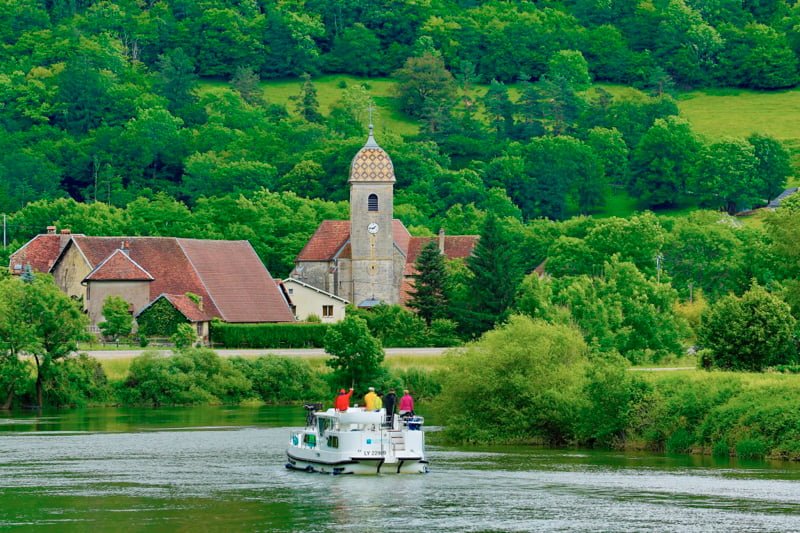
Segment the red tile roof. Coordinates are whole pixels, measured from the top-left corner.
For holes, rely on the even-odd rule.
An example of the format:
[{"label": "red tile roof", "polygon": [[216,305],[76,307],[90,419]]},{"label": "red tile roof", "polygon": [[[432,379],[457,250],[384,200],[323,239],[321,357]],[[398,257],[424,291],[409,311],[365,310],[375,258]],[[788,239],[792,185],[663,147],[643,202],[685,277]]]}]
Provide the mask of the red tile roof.
[{"label": "red tile roof", "polygon": [[320,225],[317,230],[295,259],[298,261],[326,261],[332,259],[338,250],[339,251],[349,238],[350,234],[350,221],[344,220],[325,220]]},{"label": "red tile roof", "polygon": [[176,239],[201,279],[222,317],[227,322],[291,322],[295,320],[293,314],[275,282],[256,254],[248,241],[214,241],[191,239]]},{"label": "red tile roof", "polygon": [[152,275],[130,258],[126,253],[118,249],[97,266],[83,281],[151,281],[154,279]]},{"label": "red tile roof", "polygon": [[[296,261],[331,261],[341,251],[338,257],[343,258],[350,258],[351,253],[349,244],[350,232],[350,221],[344,220],[324,220],[306,245],[297,256]],[[392,222],[392,230],[395,243],[406,255],[411,237],[401,220],[395,219]]]},{"label": "red tile roof", "polygon": [[[156,300],[162,297],[166,299],[182,314],[191,322],[202,322],[211,320],[213,317],[208,314],[205,310],[201,310],[199,305],[193,299],[186,295],[162,294]],[[203,305],[205,302],[202,299]]]},{"label": "red tile roof", "polygon": [[404,255],[408,255],[409,242],[412,237],[402,222],[397,219],[393,219],[392,223],[393,237],[395,243],[402,251]]},{"label": "red tile roof", "polygon": [[230,322],[283,322],[294,321],[294,316],[271,276],[247,241],[218,241],[174,238],[168,237],[89,237],[77,235],[70,241],[86,259],[90,267],[94,269],[112,255],[117,255],[124,241],[127,245],[129,258],[152,276],[153,280],[150,284],[150,297],[152,301],[163,294],[178,295],[194,293],[203,299],[205,314]]},{"label": "red tile roof", "polygon": [[48,272],[69,240],[70,235],[42,234],[36,236],[11,255],[9,265],[13,273],[17,274],[21,274],[25,266],[29,264],[35,272]]}]

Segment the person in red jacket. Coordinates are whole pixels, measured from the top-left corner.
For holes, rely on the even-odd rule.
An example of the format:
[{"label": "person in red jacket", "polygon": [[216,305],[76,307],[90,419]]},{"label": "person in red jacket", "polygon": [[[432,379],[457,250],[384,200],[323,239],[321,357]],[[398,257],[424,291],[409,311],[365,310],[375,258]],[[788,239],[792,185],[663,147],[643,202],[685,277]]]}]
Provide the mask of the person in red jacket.
[{"label": "person in red jacket", "polygon": [[340,389],[339,393],[334,402],[334,406],[336,410],[342,411],[346,411],[349,407],[350,398],[353,393],[353,388],[351,387],[347,393],[344,389]]}]

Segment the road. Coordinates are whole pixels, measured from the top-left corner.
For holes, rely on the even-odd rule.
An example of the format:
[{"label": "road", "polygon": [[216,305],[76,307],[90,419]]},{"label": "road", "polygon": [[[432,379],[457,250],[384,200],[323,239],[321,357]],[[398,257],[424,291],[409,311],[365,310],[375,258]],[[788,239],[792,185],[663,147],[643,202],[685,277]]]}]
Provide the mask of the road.
[{"label": "road", "polygon": [[[299,357],[303,358],[322,357],[326,355],[323,349],[219,349],[215,350],[217,354],[224,357],[237,356],[257,356],[269,354],[290,357]],[[449,348],[385,348],[386,358],[401,356],[440,356]],[[83,350],[79,351],[100,360],[121,359],[133,358],[143,353],[146,349],[133,349],[129,350]],[[169,354],[170,349],[164,348],[164,352]]]}]

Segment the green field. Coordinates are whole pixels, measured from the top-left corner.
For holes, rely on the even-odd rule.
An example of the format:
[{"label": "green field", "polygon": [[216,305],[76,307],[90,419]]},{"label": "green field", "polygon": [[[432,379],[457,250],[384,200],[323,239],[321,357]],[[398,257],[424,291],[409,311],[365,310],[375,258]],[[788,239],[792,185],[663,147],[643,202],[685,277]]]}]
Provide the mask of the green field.
[{"label": "green field", "polygon": [[[419,130],[419,124],[400,110],[399,101],[395,95],[396,81],[388,78],[363,78],[346,75],[328,75],[315,78],[312,80],[317,90],[318,99],[322,113],[326,115],[343,94],[342,82],[348,87],[364,84],[375,103],[377,110],[374,117],[376,132],[386,131],[402,135],[415,135]],[[303,82],[298,78],[265,81],[261,83],[264,97],[269,103],[284,104],[290,112],[294,112],[294,105],[290,98],[299,94]],[[204,80],[201,85],[201,92],[219,90],[230,85],[226,82],[220,81]]]},{"label": "green field", "polygon": [[[797,126],[800,122],[800,90],[762,92],[734,89],[719,89],[684,93],[679,96],[678,103],[681,114],[691,123],[694,130],[709,139],[716,139],[726,137],[746,137],[753,133],[767,134],[781,140],[792,153],[794,168],[800,168],[800,130]],[[800,181],[795,177],[790,181],[790,185],[796,186]]]}]

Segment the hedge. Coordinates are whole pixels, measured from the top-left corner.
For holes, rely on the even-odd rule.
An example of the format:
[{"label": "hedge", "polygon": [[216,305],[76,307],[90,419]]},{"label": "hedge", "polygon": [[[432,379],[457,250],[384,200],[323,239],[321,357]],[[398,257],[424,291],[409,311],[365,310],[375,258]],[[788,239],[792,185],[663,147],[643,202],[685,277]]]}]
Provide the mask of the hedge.
[{"label": "hedge", "polygon": [[232,324],[216,321],[211,324],[211,339],[214,344],[229,348],[307,348],[314,347],[319,348],[323,346],[323,340],[328,328],[328,324],[310,323],[266,324]]}]

